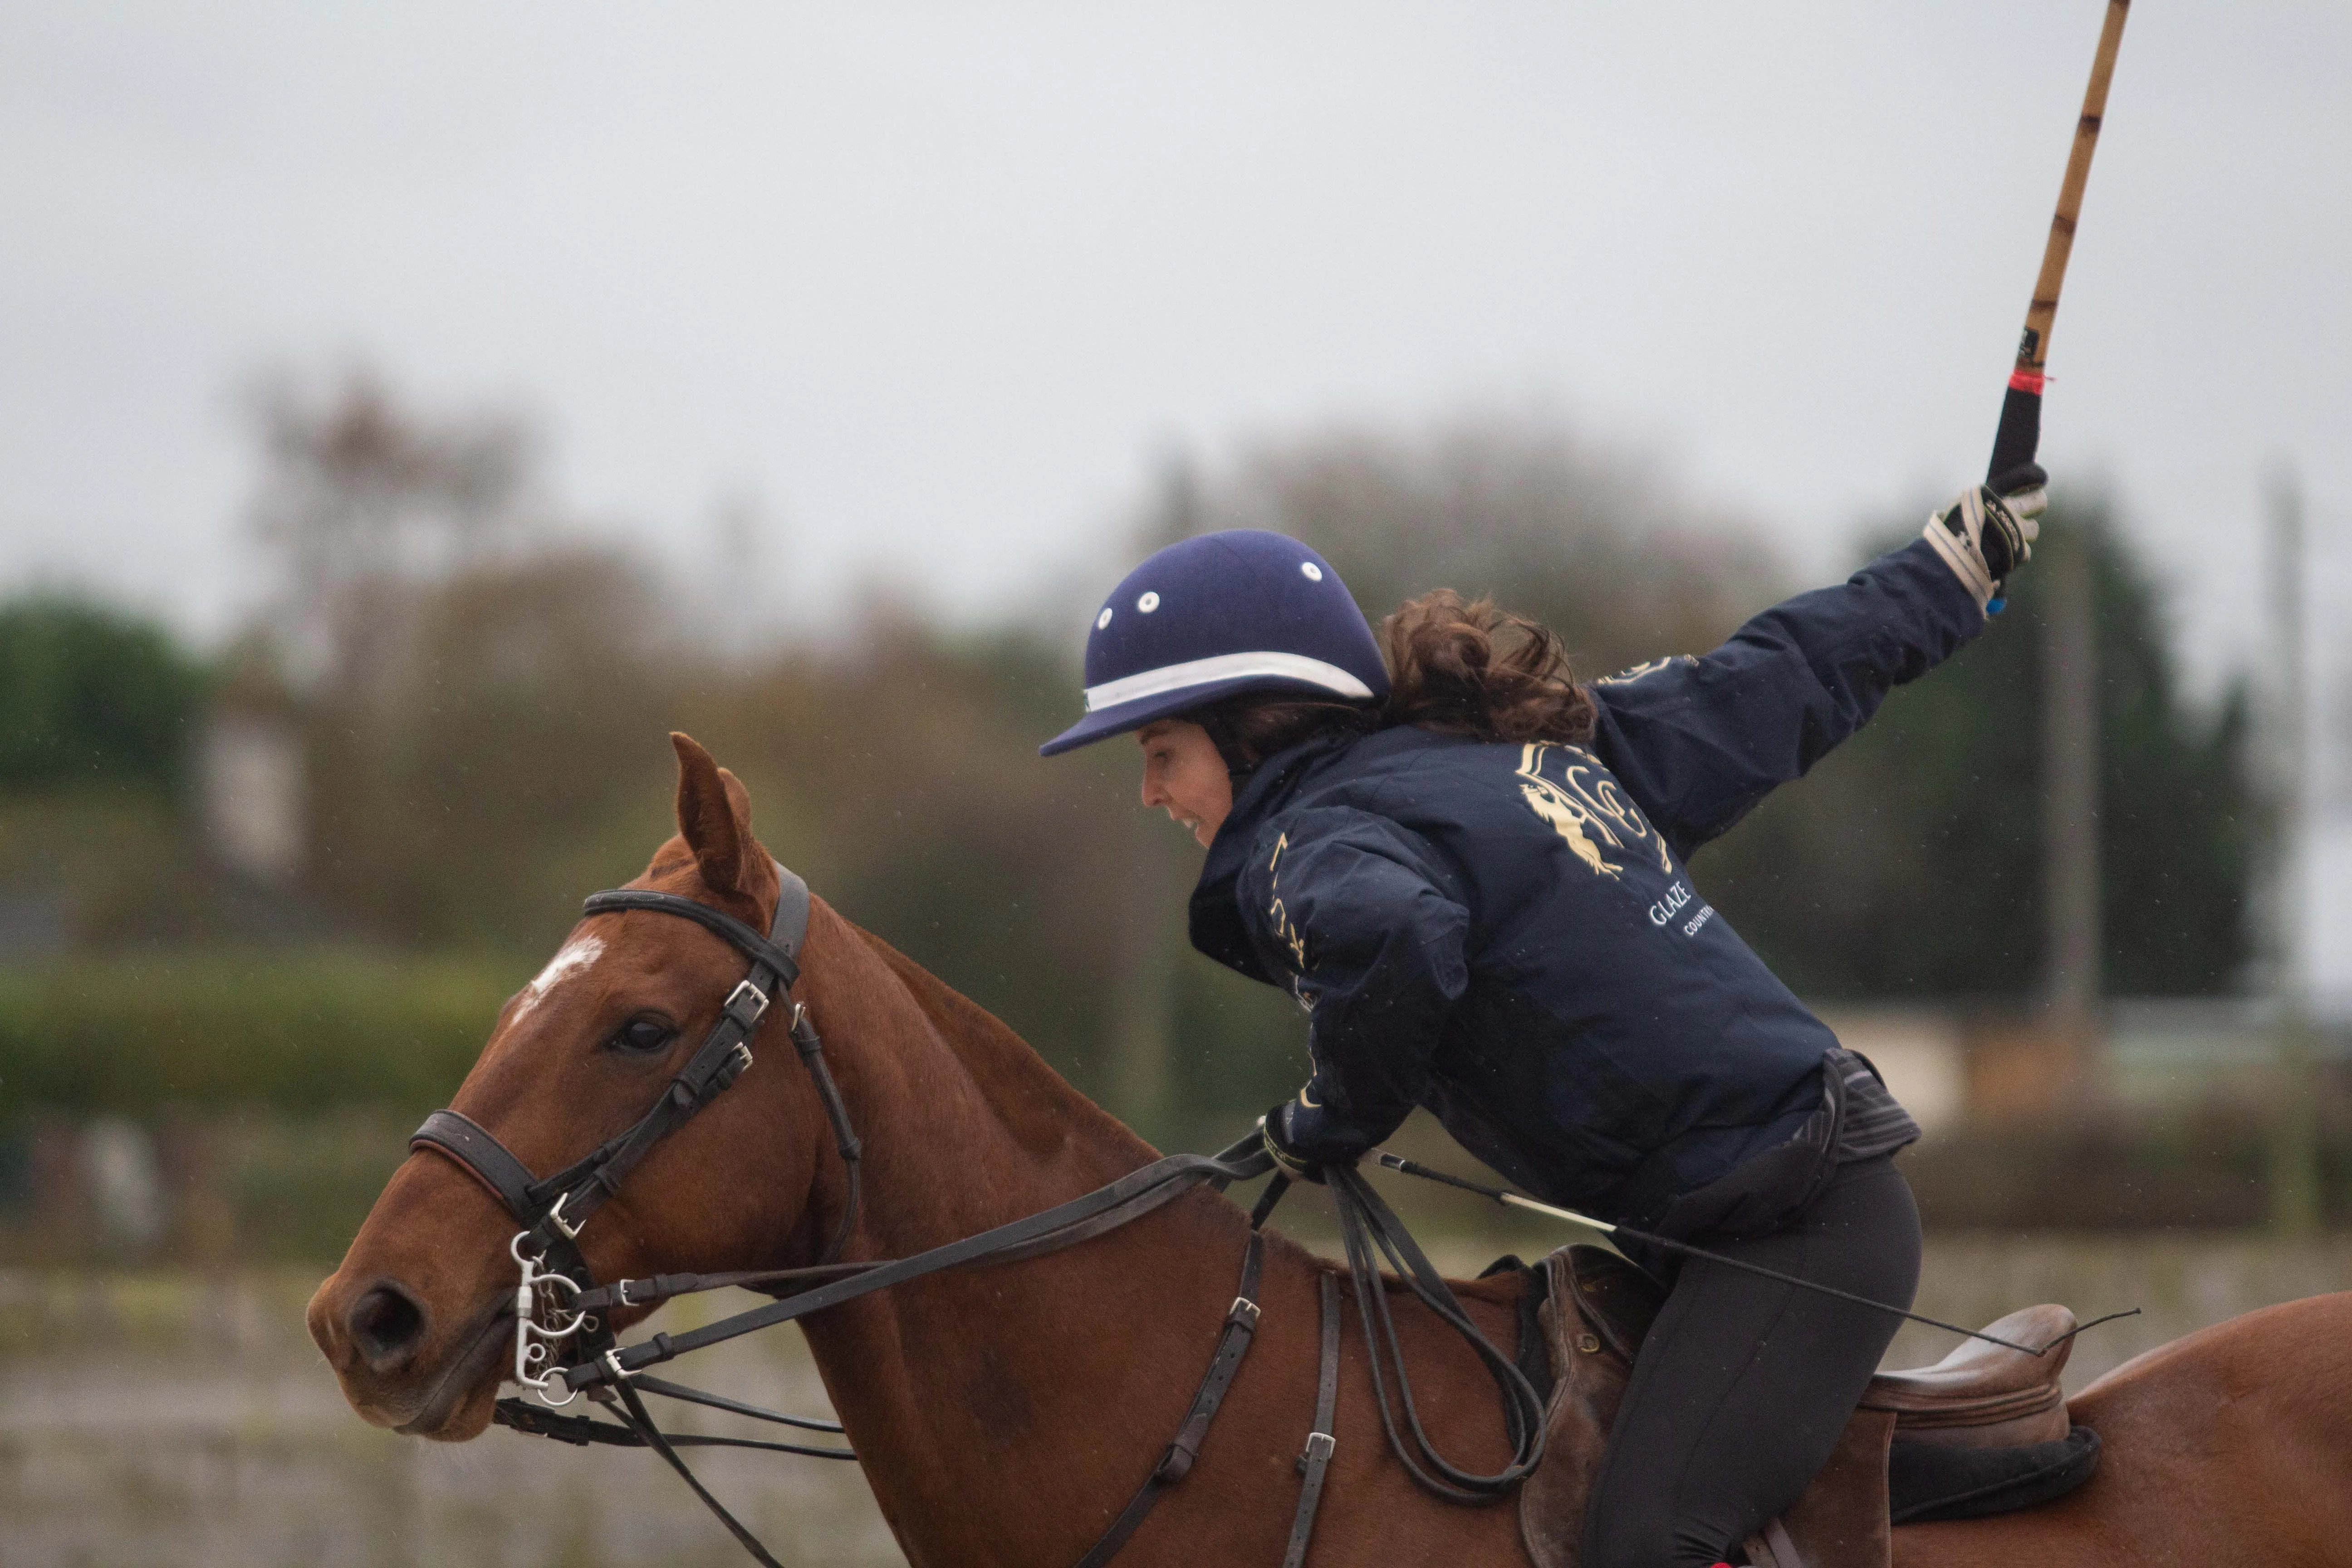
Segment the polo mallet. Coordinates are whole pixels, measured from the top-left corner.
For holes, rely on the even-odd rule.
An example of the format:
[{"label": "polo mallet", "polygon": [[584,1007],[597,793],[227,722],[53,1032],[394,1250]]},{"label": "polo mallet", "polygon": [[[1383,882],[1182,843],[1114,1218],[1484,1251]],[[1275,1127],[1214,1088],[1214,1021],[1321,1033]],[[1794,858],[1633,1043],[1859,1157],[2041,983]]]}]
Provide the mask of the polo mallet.
[{"label": "polo mallet", "polygon": [[1988,484],[2000,490],[2000,481],[2035,462],[2049,342],[2130,0],[2109,1],[2081,112],[2005,398],[1987,477]]},{"label": "polo mallet", "polygon": [[1612,1237],[1622,1237],[1973,1339],[1983,1340],[2037,1358],[2084,1331],[2139,1311],[2137,1307],[2095,1319],[2038,1348],[2023,1345],[1976,1330],[1972,1330],[1667,1237],[1605,1221],[1505,1190],[1450,1174],[1381,1150],[1376,1157],[1382,1167],[1486,1197],[1501,1205],[1580,1226]]}]

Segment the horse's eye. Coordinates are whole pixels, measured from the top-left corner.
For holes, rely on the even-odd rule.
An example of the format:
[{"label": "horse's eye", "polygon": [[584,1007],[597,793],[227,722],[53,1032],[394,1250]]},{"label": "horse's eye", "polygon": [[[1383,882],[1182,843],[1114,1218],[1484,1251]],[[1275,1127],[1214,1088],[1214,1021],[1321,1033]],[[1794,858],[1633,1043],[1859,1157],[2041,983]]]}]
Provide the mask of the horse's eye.
[{"label": "horse's eye", "polygon": [[676,1029],[665,1020],[657,1017],[640,1016],[625,1023],[612,1039],[614,1048],[632,1054],[651,1054],[666,1048],[676,1037]]}]

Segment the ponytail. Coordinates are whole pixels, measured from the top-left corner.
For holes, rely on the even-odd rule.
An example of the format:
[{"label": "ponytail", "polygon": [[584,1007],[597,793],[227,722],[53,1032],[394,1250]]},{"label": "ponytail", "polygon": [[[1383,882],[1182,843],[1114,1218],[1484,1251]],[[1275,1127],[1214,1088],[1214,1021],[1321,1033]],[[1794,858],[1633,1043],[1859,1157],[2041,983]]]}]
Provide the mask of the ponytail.
[{"label": "ponytail", "polygon": [[1382,624],[1381,639],[1393,689],[1382,710],[1382,727],[1403,725],[1500,742],[1553,741],[1581,743],[1592,734],[1596,710],[1590,697],[1573,677],[1565,650],[1558,636],[1533,620],[1498,609],[1489,597],[1468,602],[1453,590],[1441,589],[1405,603]]},{"label": "ponytail", "polygon": [[1441,589],[1406,602],[1381,624],[1381,641],[1391,684],[1391,695],[1378,706],[1243,692],[1189,715],[1203,725],[1233,775],[1244,777],[1268,757],[1323,734],[1359,734],[1402,725],[1493,742],[1585,742],[1593,732],[1595,706],[1574,677],[1559,637],[1535,621],[1496,608],[1489,597],[1468,602],[1454,590]]}]

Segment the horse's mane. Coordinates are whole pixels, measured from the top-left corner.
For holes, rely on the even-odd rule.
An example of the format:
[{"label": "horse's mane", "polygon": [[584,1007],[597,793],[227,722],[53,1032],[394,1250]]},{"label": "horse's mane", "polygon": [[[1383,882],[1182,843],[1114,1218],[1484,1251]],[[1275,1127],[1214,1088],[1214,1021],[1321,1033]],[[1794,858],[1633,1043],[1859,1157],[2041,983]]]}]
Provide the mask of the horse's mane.
[{"label": "horse's mane", "polygon": [[1089,1133],[1118,1141],[1139,1166],[1155,1152],[1129,1129],[1069,1083],[1008,1025],[951,987],[883,939],[844,917],[844,923],[883,961],[940,1036],[971,1071],[972,1078],[1007,1128],[1033,1152],[1043,1155],[1065,1145],[1075,1133]]}]

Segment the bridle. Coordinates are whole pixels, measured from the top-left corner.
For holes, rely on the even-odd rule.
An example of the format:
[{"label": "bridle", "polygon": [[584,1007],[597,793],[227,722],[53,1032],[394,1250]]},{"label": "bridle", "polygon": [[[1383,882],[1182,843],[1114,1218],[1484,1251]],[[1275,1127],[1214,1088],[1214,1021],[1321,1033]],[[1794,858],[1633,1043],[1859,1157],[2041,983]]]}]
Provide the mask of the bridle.
[{"label": "bridle", "polygon": [[[804,1005],[792,1002],[787,1032],[810,1075],[847,1175],[842,1218],[814,1267],[596,1282],[577,1243],[582,1228],[656,1143],[687,1123],[753,1064],[750,1040],[778,1000],[789,1001],[811,912],[803,879],[776,863],[781,891],[768,933],[686,897],[643,889],[601,891],[584,900],[583,915],[646,910],[688,920],[731,944],[751,966],[722,1003],[719,1018],[657,1100],[635,1124],[551,1176],[537,1177],[494,1134],[456,1110],[433,1111],[409,1144],[450,1159],[495,1194],[521,1227],[509,1245],[521,1275],[514,1295],[514,1379],[556,1407],[584,1394],[615,1415],[618,1424],[564,1415],[513,1398],[496,1402],[498,1423],[566,1442],[652,1447],[761,1565],[782,1566],[702,1484],[676,1451],[683,1446],[735,1447],[854,1460],[853,1451],[731,1437],[667,1436],[654,1422],[640,1395],[651,1393],[803,1429],[840,1435],[839,1425],[772,1412],[654,1377],[646,1369],[695,1349],[808,1315],[904,1281],[950,1268],[1041,1256],[1125,1226],[1195,1189],[1268,1175],[1273,1164],[1255,1132],[1217,1155],[1172,1154],[1055,1207],[903,1259],[840,1262],[859,1210],[861,1147]],[[1497,1501],[1537,1467],[1543,1451],[1543,1403],[1522,1371],[1487,1342],[1399,1223],[1351,1168],[1331,1173],[1367,1337],[1385,1341],[1414,1442],[1437,1473],[1416,1464],[1392,1422],[1374,1343],[1374,1384],[1390,1442],[1416,1480],[1441,1497],[1471,1503]],[[1375,1247],[1395,1264],[1407,1287],[1469,1341],[1502,1389],[1514,1459],[1495,1476],[1470,1475],[1441,1460],[1420,1427],[1379,1276]],[[1077,1567],[1100,1568],[1118,1552],[1165,1491],[1186,1476],[1256,1333],[1265,1223],[1289,1184],[1277,1171],[1252,1214],[1239,1289],[1226,1315],[1215,1353],[1178,1434],[1139,1490]],[[1336,1279],[1322,1276],[1322,1342],[1315,1424],[1298,1462],[1304,1483],[1285,1564],[1303,1563],[1330,1458],[1340,1327]],[[651,1307],[673,1297],[735,1285],[766,1291],[781,1300],[686,1332],[619,1346],[607,1321],[611,1309]]]},{"label": "bridle", "polygon": [[[773,918],[765,935],[719,909],[681,896],[650,889],[607,889],[585,900],[583,916],[646,910],[688,920],[731,944],[751,965],[721,1004],[719,1018],[651,1107],[632,1126],[552,1175],[537,1178],[492,1132],[452,1109],[433,1111],[412,1136],[409,1147],[447,1156],[492,1193],[522,1227],[509,1245],[521,1275],[514,1297],[514,1380],[556,1407],[570,1404],[582,1391],[565,1385],[555,1361],[557,1349],[576,1337],[580,1361],[609,1359],[618,1348],[602,1308],[652,1305],[671,1292],[644,1291],[633,1300],[626,1279],[601,1291],[577,1243],[583,1227],[657,1143],[692,1120],[754,1063],[750,1041],[768,1014],[797,981],[811,908],[807,884],[798,876],[772,860],[780,886]],[[767,1271],[761,1277],[829,1272],[846,1243],[860,1207],[862,1148],[804,1005],[792,1001],[787,1033],[809,1073],[847,1175],[842,1215],[814,1270]],[[757,1545],[671,1452],[672,1445],[697,1441],[661,1434],[623,1378],[615,1378],[621,1415],[647,1445],[663,1453],[748,1546]],[[530,1407],[519,1401],[500,1401],[501,1424],[529,1425]],[[759,1411],[782,1424],[838,1435],[838,1425]],[[779,1444],[751,1446],[830,1458],[853,1458],[849,1451]]]}]

